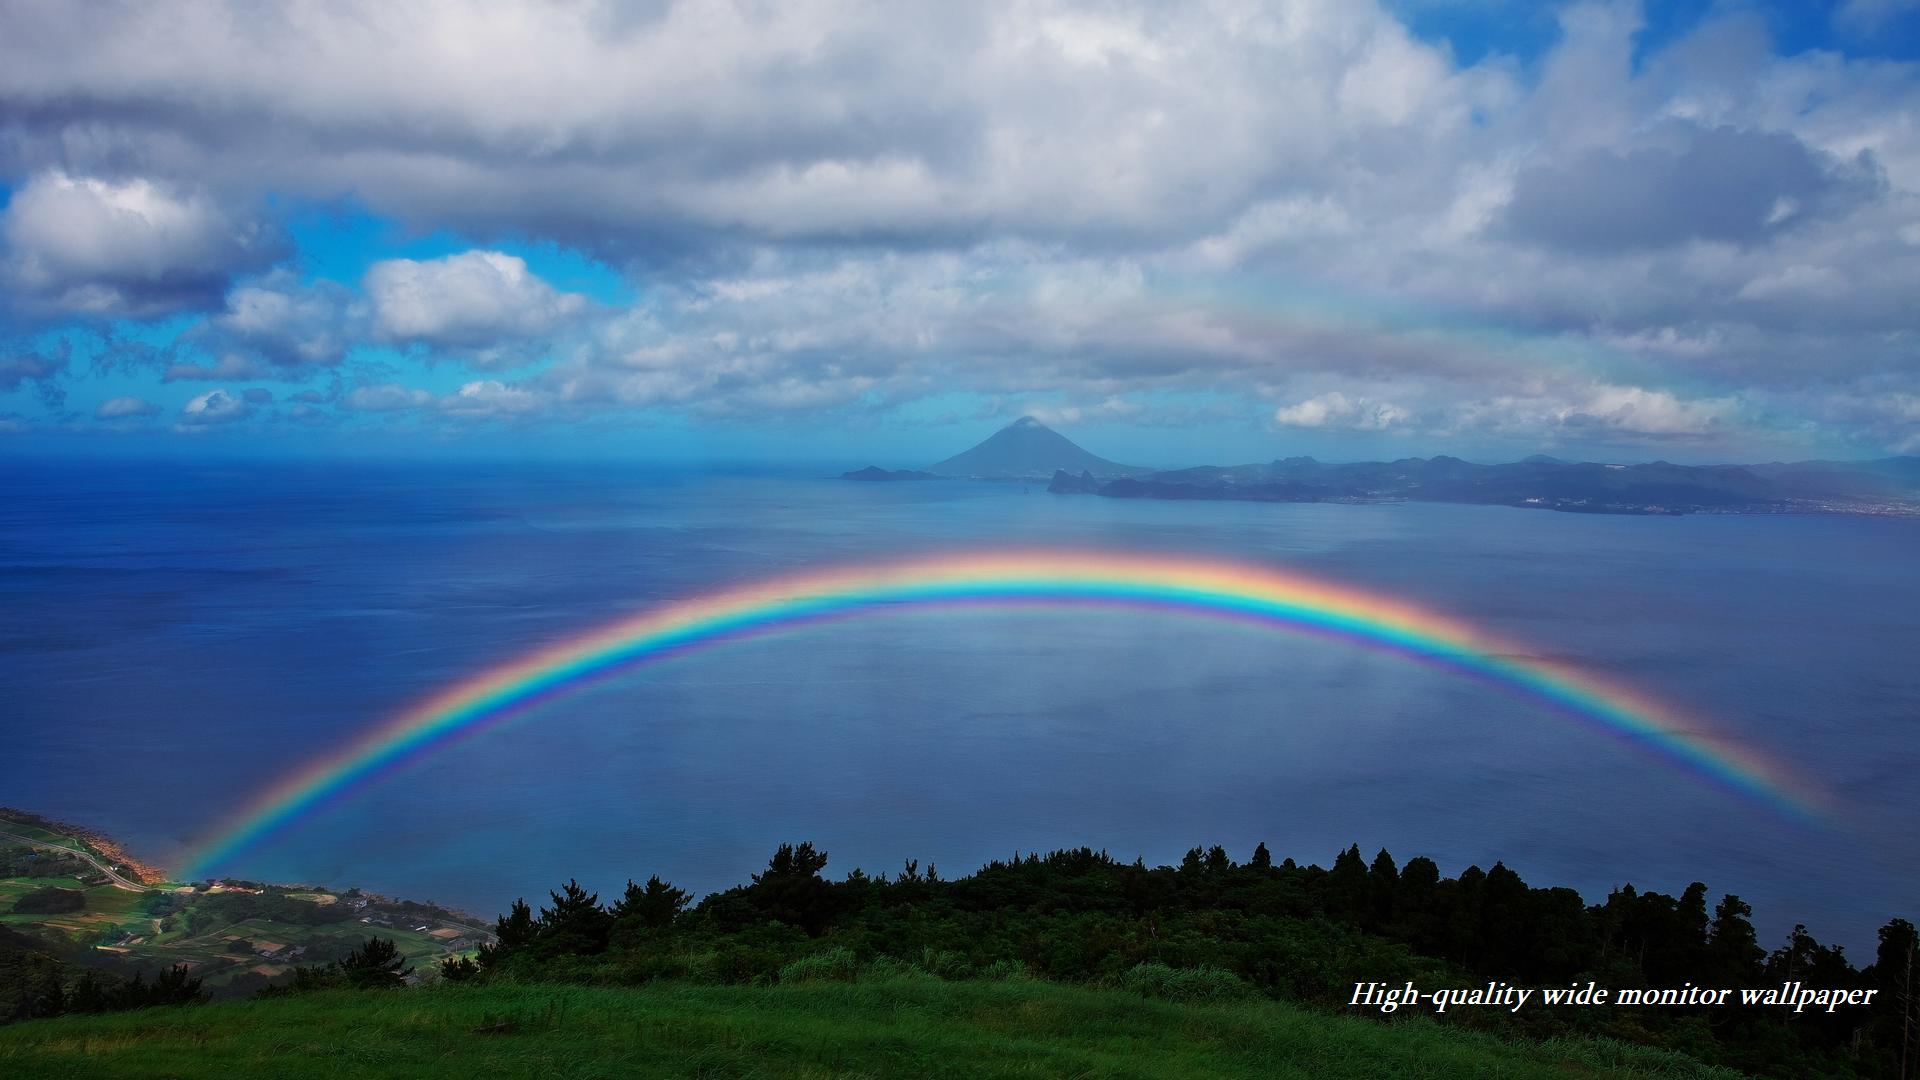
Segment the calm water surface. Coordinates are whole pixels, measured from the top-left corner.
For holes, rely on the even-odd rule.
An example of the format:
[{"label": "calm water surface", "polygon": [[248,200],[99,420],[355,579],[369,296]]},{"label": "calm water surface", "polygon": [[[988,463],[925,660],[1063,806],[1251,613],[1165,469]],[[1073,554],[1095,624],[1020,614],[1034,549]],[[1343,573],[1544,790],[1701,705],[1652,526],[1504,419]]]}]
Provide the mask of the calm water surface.
[{"label": "calm water surface", "polygon": [[653,872],[703,891],[741,882],[781,840],[811,839],[832,853],[830,872],[891,870],[909,856],[954,874],[1015,851],[1088,844],[1162,863],[1203,842],[1327,864],[1345,844],[1435,857],[1446,873],[1503,859],[1534,884],[1572,884],[1593,901],[1619,882],[1675,893],[1695,878],[1748,899],[1769,946],[1796,920],[1865,958],[1885,918],[1920,913],[1920,520],[1825,517],[1597,517],[1462,506],[1235,505],[1052,497],[1016,484],[856,484],[821,479],[562,468],[14,465],[0,465],[0,801],[100,826],[162,862],[185,851],[280,773],[338,746],[445,684],[650,604],[796,569],[931,551],[1011,546],[1096,547],[1261,561],[1425,604],[1698,713],[1832,793],[1841,809],[1825,825],[1797,825],[1624,744],[1474,682],[1356,646],[1154,614],[902,612],[718,648],[631,673],[415,764],[234,860],[233,875],[360,886],[492,912],[573,875],[604,892]]}]

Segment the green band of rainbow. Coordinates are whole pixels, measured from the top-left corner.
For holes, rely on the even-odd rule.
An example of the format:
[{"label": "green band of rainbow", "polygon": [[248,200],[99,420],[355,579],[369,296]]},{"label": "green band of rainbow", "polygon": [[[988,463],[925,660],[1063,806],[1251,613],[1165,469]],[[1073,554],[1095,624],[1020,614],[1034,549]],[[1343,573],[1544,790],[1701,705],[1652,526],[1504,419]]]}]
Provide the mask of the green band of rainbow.
[{"label": "green band of rainbow", "polygon": [[1653,700],[1557,663],[1534,658],[1463,623],[1384,597],[1266,568],[1238,563],[1090,552],[1016,551],[944,557],[799,575],[664,606],[545,648],[449,687],[342,749],[282,779],[253,801],[230,827],[199,849],[182,872],[188,880],[204,876],[263,839],[360,785],[481,726],[618,669],[704,645],[906,606],[997,604],[1149,608],[1328,635],[1391,651],[1478,679],[1621,738],[1733,793],[1796,817],[1810,817],[1819,800],[1779,767]]}]

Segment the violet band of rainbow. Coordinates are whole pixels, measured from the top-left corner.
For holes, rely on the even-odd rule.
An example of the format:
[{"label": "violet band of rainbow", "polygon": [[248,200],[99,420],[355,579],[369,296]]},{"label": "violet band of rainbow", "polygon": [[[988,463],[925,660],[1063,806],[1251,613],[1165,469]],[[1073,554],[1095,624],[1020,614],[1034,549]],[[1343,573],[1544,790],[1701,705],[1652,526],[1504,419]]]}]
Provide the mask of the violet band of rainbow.
[{"label": "violet band of rainbow", "polygon": [[633,666],[734,640],[904,608],[1019,606],[1163,611],[1332,637],[1384,650],[1478,680],[1622,740],[1726,791],[1799,820],[1817,819],[1824,800],[1785,768],[1650,697],[1566,665],[1539,659],[1457,620],[1384,596],[1266,567],[1229,561],[1048,550],[950,556],[799,574],[664,605],[539,649],[455,683],[338,751],[303,766],[256,796],[225,829],[193,853],[181,873],[195,881],[276,832],[399,766],[539,703]]}]

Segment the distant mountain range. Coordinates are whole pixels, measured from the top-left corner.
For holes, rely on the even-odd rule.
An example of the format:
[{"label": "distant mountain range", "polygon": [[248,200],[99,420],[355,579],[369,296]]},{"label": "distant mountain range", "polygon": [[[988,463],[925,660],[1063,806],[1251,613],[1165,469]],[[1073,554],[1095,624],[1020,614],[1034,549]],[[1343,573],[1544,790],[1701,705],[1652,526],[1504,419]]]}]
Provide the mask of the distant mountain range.
[{"label": "distant mountain range", "polygon": [[1423,501],[1487,504],[1609,514],[1753,513],[1863,513],[1920,514],[1920,457],[1896,457],[1876,460],[1689,466],[1660,461],[1644,464],[1571,462],[1539,454],[1509,464],[1477,464],[1446,456],[1380,462],[1324,463],[1306,456],[1238,466],[1209,466],[1163,471],[1114,463],[1087,451],[1032,417],[1023,417],[972,448],[918,472],[870,467],[844,476],[849,479],[890,480],[944,477],[1014,480],[1050,479],[1049,492],[1123,498],[1292,502],[1355,502]]},{"label": "distant mountain range", "polygon": [[1647,464],[1575,463],[1538,455],[1514,463],[1481,465],[1446,456],[1336,465],[1300,456],[1262,464],[1182,469],[1103,481],[1089,474],[1056,473],[1048,490],[1060,494],[1094,494],[1108,497],[1303,502],[1421,501],[1490,504],[1592,513],[1629,514],[1738,513],[1920,513],[1920,456],[1870,461],[1687,466],[1660,461]]}]

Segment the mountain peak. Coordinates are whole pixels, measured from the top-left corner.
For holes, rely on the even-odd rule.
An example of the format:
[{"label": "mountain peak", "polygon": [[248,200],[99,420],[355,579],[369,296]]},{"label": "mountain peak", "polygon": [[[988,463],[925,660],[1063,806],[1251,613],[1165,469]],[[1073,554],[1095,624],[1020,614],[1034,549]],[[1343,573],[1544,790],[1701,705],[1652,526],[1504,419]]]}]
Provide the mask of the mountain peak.
[{"label": "mountain peak", "polygon": [[1000,479],[1046,479],[1058,470],[1072,474],[1089,473],[1096,477],[1115,477],[1150,471],[1115,463],[1092,454],[1032,416],[1022,416],[969,450],[929,467],[929,471],[940,475]]}]

